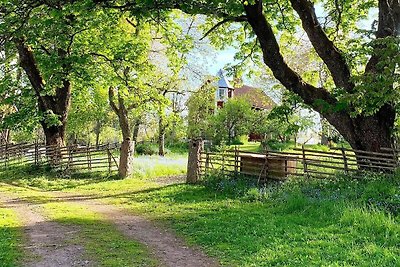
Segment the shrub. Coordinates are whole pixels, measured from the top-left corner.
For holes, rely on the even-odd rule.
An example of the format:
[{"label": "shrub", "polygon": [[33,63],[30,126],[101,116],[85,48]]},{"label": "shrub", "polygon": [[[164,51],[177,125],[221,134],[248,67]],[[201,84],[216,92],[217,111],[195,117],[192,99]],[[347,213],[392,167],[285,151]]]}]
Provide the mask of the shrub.
[{"label": "shrub", "polygon": [[158,154],[158,148],[157,144],[151,143],[138,143],[136,146],[136,153],[140,155],[153,155]]},{"label": "shrub", "polygon": [[182,142],[178,142],[172,143],[167,145],[168,149],[169,150],[173,153],[182,154],[188,153],[188,142],[186,141],[180,141]]}]

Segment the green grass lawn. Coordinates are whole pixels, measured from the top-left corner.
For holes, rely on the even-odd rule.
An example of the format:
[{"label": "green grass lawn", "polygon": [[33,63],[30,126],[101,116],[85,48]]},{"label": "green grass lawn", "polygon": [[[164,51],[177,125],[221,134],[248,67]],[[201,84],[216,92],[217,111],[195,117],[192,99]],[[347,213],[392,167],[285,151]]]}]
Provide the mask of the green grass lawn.
[{"label": "green grass lawn", "polygon": [[[15,191],[61,189],[65,191],[99,195],[101,200],[121,206],[168,225],[190,243],[202,246],[210,255],[214,256],[227,266],[400,266],[400,176],[367,175],[364,179],[351,179],[347,177],[334,181],[300,180],[288,182],[282,187],[273,186],[260,191],[233,180],[213,179],[204,185],[177,185],[161,186],[150,180],[134,178],[122,180],[109,180],[101,179],[83,182],[72,179],[51,179],[51,187],[46,181],[50,180],[50,176],[41,176],[42,183],[30,183],[28,179],[9,178],[6,182],[10,184],[23,185],[26,189],[9,189]],[[98,221],[86,218],[74,209],[58,220],[71,221]]]},{"label": "green grass lawn", "polygon": [[11,210],[0,206],[0,267],[7,267],[16,266],[19,259],[21,255],[20,245],[21,235],[21,230],[20,225],[15,213]]},{"label": "green grass lawn", "polygon": [[[254,189],[242,194],[232,190],[219,192],[203,186],[178,185],[151,189],[144,192],[131,192],[118,197],[112,196],[106,200],[134,211],[139,212],[167,224],[192,243],[201,245],[212,255],[218,258],[228,266],[382,266],[398,266],[400,262],[400,227],[398,214],[390,213],[390,205],[399,205],[399,183],[398,178],[383,183],[376,180],[368,180],[357,184],[345,181],[325,183],[316,182],[312,185],[292,183],[292,188],[286,187],[277,193],[262,195],[254,194]],[[80,190],[93,190],[83,186]],[[352,190],[357,185],[358,189]]]}]

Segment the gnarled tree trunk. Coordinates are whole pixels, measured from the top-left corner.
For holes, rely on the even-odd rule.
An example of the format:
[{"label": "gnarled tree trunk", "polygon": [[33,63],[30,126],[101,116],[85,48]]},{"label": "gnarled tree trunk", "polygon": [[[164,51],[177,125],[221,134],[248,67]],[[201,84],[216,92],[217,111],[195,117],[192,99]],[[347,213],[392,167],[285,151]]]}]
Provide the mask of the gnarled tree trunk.
[{"label": "gnarled tree trunk", "polygon": [[125,105],[124,100],[119,93],[117,99],[118,103],[118,107],[116,103],[115,104],[114,88],[110,87],[109,90],[109,100],[111,107],[118,117],[121,130],[122,131],[123,141],[121,145],[120,151],[119,172],[119,177],[124,178],[128,177],[132,174],[133,168],[133,163],[135,147],[135,142],[131,140],[131,127],[129,123],[128,113],[128,109]]},{"label": "gnarled tree trunk", "polygon": [[200,167],[201,151],[203,150],[204,144],[203,146],[203,142],[200,138],[196,140],[190,140],[189,145],[188,165],[187,166],[187,177],[186,182],[190,184],[194,184],[198,182],[200,177]]},{"label": "gnarled tree trunk", "polygon": [[131,139],[124,139],[121,145],[120,154],[119,168],[118,172],[120,177],[124,177],[122,178],[128,177],[132,174],[133,168],[133,163],[135,147],[135,142],[130,140]]},{"label": "gnarled tree trunk", "polygon": [[[49,113],[56,115],[58,118],[60,125],[57,126],[48,124],[45,118],[42,118],[41,122],[46,138],[46,145],[48,145],[60,147],[65,145],[65,131],[67,120],[71,99],[71,85],[68,79],[65,78],[62,82],[62,86],[56,89],[54,95],[46,95],[43,93],[45,84],[44,80],[38,67],[32,50],[29,46],[27,46],[23,40],[19,39],[16,42],[20,60],[20,65],[24,70],[29,79],[37,97],[39,111],[45,115]],[[66,58],[66,52],[59,49],[59,57]],[[67,72],[70,66],[63,66]]]}]

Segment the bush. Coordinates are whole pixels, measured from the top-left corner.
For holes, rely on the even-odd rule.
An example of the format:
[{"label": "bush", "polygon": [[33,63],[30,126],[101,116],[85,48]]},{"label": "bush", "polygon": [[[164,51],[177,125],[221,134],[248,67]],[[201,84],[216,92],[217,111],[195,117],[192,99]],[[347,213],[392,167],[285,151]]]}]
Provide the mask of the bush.
[{"label": "bush", "polygon": [[171,153],[183,154],[188,153],[188,141],[183,141],[179,142],[171,143],[167,145],[169,151],[170,149]]},{"label": "bush", "polygon": [[140,155],[154,155],[158,154],[158,148],[157,144],[151,143],[138,143],[136,146],[136,153]]}]

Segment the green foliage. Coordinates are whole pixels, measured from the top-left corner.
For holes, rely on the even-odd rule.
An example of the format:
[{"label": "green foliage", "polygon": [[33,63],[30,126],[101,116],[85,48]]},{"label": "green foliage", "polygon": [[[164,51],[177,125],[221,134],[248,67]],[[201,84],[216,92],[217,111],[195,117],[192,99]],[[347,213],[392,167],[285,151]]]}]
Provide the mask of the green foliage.
[{"label": "green foliage", "polygon": [[283,141],[288,138],[292,137],[296,137],[298,133],[312,127],[313,126],[313,122],[311,118],[301,113],[302,112],[304,113],[307,109],[300,98],[296,95],[285,90],[282,99],[282,104],[278,106],[274,107],[267,117],[265,123],[259,124],[261,125],[257,132],[271,135],[278,137]]},{"label": "green foliage", "polygon": [[158,145],[153,143],[145,142],[141,143],[138,143],[135,148],[137,154],[142,155],[154,155],[158,154]]},{"label": "green foliage", "polygon": [[379,60],[379,64],[376,65],[376,69],[372,72],[364,74],[355,75],[354,79],[356,86],[354,93],[350,94],[344,94],[342,97],[346,99],[355,109],[352,115],[355,116],[362,114],[371,115],[376,113],[384,104],[388,103],[394,106],[398,105],[399,94],[400,74],[398,70],[400,63],[400,38],[388,37],[387,38],[374,40],[367,44],[364,49],[367,50],[372,51],[372,56],[377,56]]},{"label": "green foliage", "polygon": [[179,141],[181,142],[168,143],[167,148],[172,152],[170,153],[180,154],[184,154],[188,153],[188,142],[186,141]]},{"label": "green foliage", "polygon": [[219,144],[223,141],[227,141],[227,145],[231,145],[234,140],[235,139],[242,135],[248,135],[250,132],[251,123],[257,114],[252,108],[250,102],[243,98],[231,98],[225,103],[223,108],[217,109],[215,116],[211,118],[212,123],[213,139],[217,144]]},{"label": "green foliage", "polygon": [[211,79],[208,79],[196,92],[192,93],[190,97],[187,102],[187,106],[189,111],[187,121],[188,119],[188,138],[194,139],[201,138],[205,139],[208,135],[207,131],[210,127],[211,118],[213,117],[214,113],[215,106],[214,99],[215,89],[214,84]]}]

